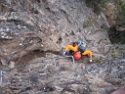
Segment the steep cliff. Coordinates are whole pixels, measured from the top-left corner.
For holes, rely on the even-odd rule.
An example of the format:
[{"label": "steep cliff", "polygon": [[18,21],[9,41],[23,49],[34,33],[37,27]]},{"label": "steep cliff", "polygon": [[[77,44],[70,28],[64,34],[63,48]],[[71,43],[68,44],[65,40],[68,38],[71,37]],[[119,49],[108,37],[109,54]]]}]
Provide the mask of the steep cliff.
[{"label": "steep cliff", "polygon": [[[124,87],[125,83],[125,60],[116,60],[108,61],[100,65],[93,64],[87,65],[89,64],[79,63],[73,63],[71,59],[69,58],[63,58],[60,56],[49,54],[48,57],[52,58],[50,59],[42,58],[38,58],[32,61],[27,64],[23,64],[13,69],[7,69],[3,81],[3,90],[4,94],[109,94],[114,91],[123,87]],[[58,59],[61,58],[63,59]]]},{"label": "steep cliff", "polygon": [[[124,68],[125,70],[124,60],[117,60],[118,58],[122,58],[123,46],[116,45],[112,45],[108,37],[107,29],[105,29],[107,21],[104,16],[95,14],[92,9],[87,7],[84,0],[1,0],[0,3],[0,49],[1,69],[6,72],[3,78],[3,86],[2,86],[4,94],[66,94],[108,94],[113,91],[124,85]],[[93,63],[88,65],[88,57],[83,57],[82,61],[75,61],[74,64],[70,58],[64,58],[61,54],[66,45],[81,38],[87,41],[88,47],[93,53]],[[117,59],[112,61],[113,58]]]},{"label": "steep cliff", "polygon": [[26,1],[24,0],[20,1],[16,0],[8,0],[2,2],[1,5],[2,6],[0,20],[1,20],[0,25],[1,29],[0,30],[0,38],[1,47],[0,52],[1,60],[4,65],[8,65],[10,62],[14,62],[17,64],[19,59],[20,60],[26,55],[32,52],[37,51],[43,51],[39,53],[41,53],[46,51],[60,53],[66,45],[74,41],[79,39],[81,37],[87,41],[89,47],[93,52],[95,59],[101,60],[110,59],[112,58],[110,48],[110,42],[107,35],[107,32],[103,29],[100,27],[105,25],[105,20],[100,16],[98,16],[92,12],[92,10],[86,6],[85,2],[81,0],[66,0],[62,1],[58,0],[39,1],[41,0],[34,1],[30,0]]}]

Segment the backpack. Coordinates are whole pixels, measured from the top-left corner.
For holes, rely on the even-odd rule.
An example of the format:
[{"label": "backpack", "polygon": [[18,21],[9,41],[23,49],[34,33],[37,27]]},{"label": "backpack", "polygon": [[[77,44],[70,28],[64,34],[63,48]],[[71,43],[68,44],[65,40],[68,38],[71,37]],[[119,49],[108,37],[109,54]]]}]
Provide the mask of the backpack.
[{"label": "backpack", "polygon": [[80,41],[80,43],[78,45],[78,51],[80,51],[82,53],[86,50],[87,46],[86,42]]}]

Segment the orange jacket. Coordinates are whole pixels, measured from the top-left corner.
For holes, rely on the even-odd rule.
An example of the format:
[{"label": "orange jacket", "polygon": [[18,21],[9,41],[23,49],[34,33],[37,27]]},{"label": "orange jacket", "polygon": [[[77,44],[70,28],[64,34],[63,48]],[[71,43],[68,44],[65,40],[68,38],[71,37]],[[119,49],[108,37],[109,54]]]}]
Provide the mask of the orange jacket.
[{"label": "orange jacket", "polygon": [[[78,44],[74,45],[76,46],[68,45],[67,45],[65,49],[66,51],[69,50],[74,51],[72,52],[77,52],[78,50]],[[81,54],[84,55],[88,55],[91,59],[92,57],[92,52],[90,50],[86,50]]]}]

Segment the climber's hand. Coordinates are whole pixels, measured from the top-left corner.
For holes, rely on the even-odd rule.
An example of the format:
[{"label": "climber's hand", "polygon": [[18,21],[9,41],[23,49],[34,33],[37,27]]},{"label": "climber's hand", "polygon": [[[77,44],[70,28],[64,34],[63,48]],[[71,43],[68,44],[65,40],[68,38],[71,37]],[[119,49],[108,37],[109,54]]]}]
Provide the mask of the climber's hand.
[{"label": "climber's hand", "polygon": [[63,56],[66,55],[66,51],[65,50],[62,54]]},{"label": "climber's hand", "polygon": [[92,63],[92,59],[88,60],[91,62],[89,63]]}]

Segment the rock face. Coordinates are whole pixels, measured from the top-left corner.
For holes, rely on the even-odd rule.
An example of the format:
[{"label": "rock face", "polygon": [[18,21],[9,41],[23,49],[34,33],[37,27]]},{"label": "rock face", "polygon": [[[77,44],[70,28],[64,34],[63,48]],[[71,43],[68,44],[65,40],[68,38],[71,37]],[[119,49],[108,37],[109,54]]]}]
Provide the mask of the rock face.
[{"label": "rock face", "polygon": [[125,68],[124,61],[120,62],[121,61],[110,61],[101,65],[91,64],[84,64],[89,62],[87,60],[85,57],[85,62],[83,63],[84,60],[76,63],[72,63],[71,58],[65,58],[61,56],[61,52],[65,47],[68,44],[79,39],[81,37],[87,41],[88,47],[93,53],[93,63],[101,63],[114,57],[120,57],[118,51],[111,45],[106,31],[102,28],[105,24],[104,19],[99,15],[94,14],[90,8],[86,7],[84,0],[1,0],[0,3],[0,57],[2,65],[1,69],[6,72],[3,80],[3,84],[2,88],[3,90],[3,94],[63,94],[108,94],[118,88],[124,85],[124,70]]},{"label": "rock face", "polygon": [[91,9],[87,8],[84,1],[80,0],[62,0],[64,1],[56,0],[35,0],[37,1],[30,0],[26,1],[24,0],[20,1],[16,0],[3,0],[3,2],[1,1],[0,25],[0,53],[1,61],[3,65],[7,65],[11,63],[11,62],[15,62],[17,64],[19,60],[26,56],[30,53],[35,53],[36,51],[49,52],[47,51],[54,53],[60,53],[66,45],[72,42],[77,40],[81,37],[87,41],[88,43],[88,49],[92,50],[96,60],[99,59],[99,60],[103,60],[112,58],[110,54],[109,47],[110,49],[110,42],[108,39],[107,34],[105,30],[101,29],[101,26],[104,25],[103,21],[101,16],[98,16],[93,13]]},{"label": "rock face", "polygon": [[116,24],[117,11],[117,7],[112,3],[108,3],[107,5],[106,3],[105,10],[105,14],[107,18],[109,23],[111,26],[115,24]]},{"label": "rock face", "polygon": [[[124,39],[125,33],[125,28],[124,21],[121,20],[124,18],[121,18],[125,16],[121,16],[123,12],[122,13],[123,8],[122,10],[122,5],[118,4],[118,6],[112,3],[107,3],[105,7],[105,11],[104,12],[106,16],[108,21],[111,26],[108,32],[110,41],[111,41],[111,43],[125,44],[125,37]],[[124,2],[122,2],[123,4],[124,6]]]},{"label": "rock face", "polygon": [[125,60],[119,60],[109,61],[103,64],[99,65],[94,64],[88,65],[83,64],[85,63],[73,63],[70,58],[62,58],[61,56],[57,56],[49,53],[48,58],[41,58],[35,59],[30,62],[27,64],[23,64],[13,69],[8,69],[4,68],[5,71],[6,69],[6,73],[3,80],[3,94],[51,94],[109,94],[118,89],[123,87],[125,84]]}]

